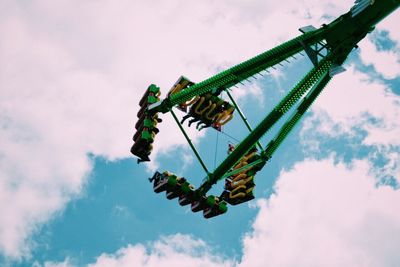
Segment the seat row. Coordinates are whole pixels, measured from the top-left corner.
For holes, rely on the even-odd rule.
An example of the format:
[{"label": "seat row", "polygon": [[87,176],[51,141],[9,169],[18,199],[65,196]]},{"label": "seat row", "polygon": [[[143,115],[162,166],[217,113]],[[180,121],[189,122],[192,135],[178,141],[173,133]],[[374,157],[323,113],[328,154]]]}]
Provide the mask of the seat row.
[{"label": "seat row", "polygon": [[[229,122],[233,117],[235,107],[228,102],[218,97],[218,92],[214,93],[206,93],[202,95],[193,97],[192,99],[179,104],[178,108],[187,114],[183,118],[181,122],[183,124],[186,120],[190,118],[189,122],[189,126],[196,122],[197,122],[196,128],[199,130],[210,127],[220,130],[222,126]],[[182,75],[175,84],[171,88],[167,95],[168,97],[178,93],[195,84]]]},{"label": "seat row", "polygon": [[187,119],[191,118],[188,124],[190,127],[194,122],[198,122],[196,128],[199,130],[210,127],[220,130],[222,126],[229,122],[233,118],[233,114],[235,109],[230,103],[210,93],[205,94],[200,96],[196,96],[190,103],[188,114],[184,116],[181,122],[182,124]]},{"label": "seat row", "polygon": [[150,161],[149,155],[150,155],[153,148],[153,144],[155,136],[159,131],[156,125],[162,121],[159,117],[157,113],[151,114],[148,111],[148,106],[159,101],[160,101],[160,89],[152,83],[148,88],[143,96],[139,102],[140,108],[137,114],[138,120],[135,126],[136,132],[133,137],[134,144],[131,148],[131,153],[139,158],[138,162],[146,161]]},{"label": "seat row", "polygon": [[224,200],[228,203],[232,205],[237,205],[248,201],[254,199],[253,191],[255,186],[254,180],[255,174],[263,167],[255,165],[245,168],[249,164],[261,158],[261,157],[257,152],[257,148],[252,148],[247,154],[240,159],[238,163],[234,166],[232,170],[238,170],[242,168],[244,169],[235,174],[230,176],[225,179],[225,183],[224,190],[221,195],[220,198]]},{"label": "seat row", "polygon": [[227,211],[227,203],[219,199],[218,197],[210,195],[211,196],[197,196],[193,186],[183,177],[179,177],[167,171],[163,172],[164,173],[156,172],[150,180],[153,184],[153,189],[155,193],[160,193],[165,191],[167,199],[173,199],[178,198],[178,201],[181,206],[191,205],[191,211],[196,212],[203,211],[203,216],[208,219],[222,214]]}]

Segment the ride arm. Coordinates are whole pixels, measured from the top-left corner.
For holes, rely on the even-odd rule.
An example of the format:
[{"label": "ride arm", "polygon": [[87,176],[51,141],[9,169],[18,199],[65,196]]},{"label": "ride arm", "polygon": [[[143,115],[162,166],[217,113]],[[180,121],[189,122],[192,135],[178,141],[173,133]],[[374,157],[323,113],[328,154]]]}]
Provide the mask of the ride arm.
[{"label": "ride arm", "polygon": [[199,194],[205,194],[211,187],[215,183],[224,176],[224,174],[230,170],[257,142],[304,94],[313,86],[313,84],[319,80],[321,76],[325,75],[329,70],[332,64],[330,60],[324,59],[319,64],[319,66],[313,68],[286,96],[262,121],[232,152],[214,171],[214,172],[207,177],[205,182],[200,187],[198,190]]},{"label": "ride arm", "polygon": [[299,105],[294,113],[286,123],[282,127],[275,137],[269,142],[264,151],[266,158],[270,159],[275,151],[299,121],[305,113],[322,91],[332,78],[327,71],[321,78],[314,86],[308,94],[302,101]]},{"label": "ride arm", "polygon": [[154,112],[160,112],[165,113],[171,110],[172,107],[178,104],[186,102],[196,96],[209,92],[223,88],[228,88],[237,84],[262,71],[296,54],[304,49],[302,44],[311,45],[322,40],[323,38],[324,29],[323,28],[308,32],[254,57],[213,76],[203,81],[193,85],[175,94],[172,94],[161,102],[149,107],[149,111]]},{"label": "ride arm", "polygon": [[[343,15],[328,25],[325,26],[326,30],[325,37],[328,44],[332,50],[328,56],[333,63],[340,66],[346,59],[351,51],[366,34],[373,29],[376,24],[398,8],[400,4],[400,0],[391,0],[371,1],[369,5],[365,5],[366,0],[358,2],[349,12]],[[265,149],[265,156],[270,159],[272,155],[294,127],[331,79],[333,77],[327,72],[314,86],[310,93],[305,97],[289,120],[284,124],[274,139],[269,142]],[[361,11],[360,7],[363,5],[364,7]]]}]

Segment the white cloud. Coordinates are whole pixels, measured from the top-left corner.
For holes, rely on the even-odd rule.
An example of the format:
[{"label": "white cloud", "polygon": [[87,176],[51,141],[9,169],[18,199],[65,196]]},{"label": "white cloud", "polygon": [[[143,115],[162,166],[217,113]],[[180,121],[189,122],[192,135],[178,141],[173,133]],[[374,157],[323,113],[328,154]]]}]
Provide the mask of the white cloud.
[{"label": "white cloud", "polygon": [[[318,99],[312,107],[313,114],[311,118],[305,121],[304,131],[316,130],[332,137],[345,133],[350,134],[356,129],[364,129],[368,134],[363,143],[367,145],[384,145],[388,146],[392,145],[396,146],[400,145],[400,123],[398,119],[400,115],[400,98],[396,95],[384,84],[371,78],[367,75],[355,70],[354,66],[350,66],[346,72],[335,77]],[[319,120],[320,124],[314,124],[313,120]]]},{"label": "white cloud", "polygon": [[[70,267],[74,266],[70,261],[70,260],[68,257],[65,261],[61,262],[56,262],[48,261],[44,263],[43,267]],[[34,264],[33,263],[33,267],[41,267],[40,263],[39,265],[38,263],[37,266]]]},{"label": "white cloud", "polygon": [[138,244],[125,247],[112,254],[103,254],[97,257],[96,262],[90,266],[96,267],[105,266],[234,266],[242,267],[275,266],[395,266],[400,260],[397,250],[400,245],[400,209],[397,204],[400,200],[400,191],[388,186],[376,186],[376,179],[369,171],[369,163],[365,161],[356,161],[349,165],[334,163],[332,158],[321,161],[309,160],[296,164],[291,170],[282,171],[275,186],[275,192],[268,200],[262,199],[258,201],[259,211],[252,225],[252,230],[245,235],[243,242],[243,256],[240,261],[228,260],[214,252],[204,241],[180,234],[164,237],[157,241],[146,245]]},{"label": "white cloud", "polygon": [[33,262],[32,267],[72,267],[74,266],[71,262],[70,258],[67,257],[64,261],[60,262],[47,261],[42,264],[37,261]]},{"label": "white cloud", "polygon": [[177,235],[164,237],[157,241],[146,246],[142,245],[132,245],[122,248],[113,254],[103,254],[99,256],[94,264],[90,264],[89,266],[94,267],[130,266],[139,267],[165,266],[166,267],[206,266],[233,266],[232,262],[221,257],[212,252],[204,241],[195,239],[186,235],[177,234]]},{"label": "white cloud", "polygon": [[240,107],[243,103],[241,102],[248,101],[246,100],[251,101],[252,104],[254,104],[258,105],[262,107],[263,106],[265,101],[262,89],[259,84],[255,83],[251,83],[249,84],[247,83],[243,85],[239,85],[233,89],[231,94],[234,99],[239,99],[239,101],[237,101]]},{"label": "white cloud", "polygon": [[383,30],[388,31],[391,39],[395,41],[397,41],[397,45],[399,45],[400,41],[400,34],[398,30],[398,26],[396,26],[400,24],[400,17],[399,15],[400,11],[398,10],[395,11],[395,12],[391,14],[387,17],[380,23],[377,25],[377,29],[379,30]]},{"label": "white cloud", "polygon": [[400,76],[400,46],[396,49],[386,50],[378,50],[375,44],[371,41],[371,37],[364,39],[360,44],[360,57],[364,64],[369,65],[373,65],[375,69],[378,73],[382,74],[384,78],[389,79],[393,79]]},{"label": "white cloud", "polygon": [[269,200],[259,200],[260,210],[253,225],[253,231],[244,238],[244,255],[240,266],[389,266],[395,266],[400,260],[397,249],[400,245],[400,209],[397,204],[400,200],[400,191],[396,190],[389,186],[375,187],[375,179],[368,173],[369,167],[367,163],[362,161],[355,162],[349,167],[341,163],[336,164],[330,159],[319,162],[311,160],[296,164],[293,169],[281,173],[278,181],[275,186],[276,192]]},{"label": "white cloud", "polygon": [[334,138],[343,137],[355,140],[361,140],[355,143],[352,141],[352,149],[355,151],[359,150],[362,146],[372,148],[371,152],[366,153],[363,157],[367,159],[372,163],[377,161],[380,158],[389,161],[380,169],[374,169],[375,174],[382,179],[391,176],[399,181],[400,161],[399,162],[400,137],[400,97],[393,93],[385,84],[373,79],[367,75],[355,70],[354,66],[350,66],[346,72],[339,75],[333,79],[312,107],[313,114],[305,120],[303,126],[301,136],[305,151],[310,153],[321,152],[320,149],[321,140],[328,138]]},{"label": "white cloud", "polygon": [[394,46],[389,50],[378,50],[376,46],[372,41],[372,37],[365,38],[360,44],[360,57],[364,64],[373,66],[377,72],[381,74],[384,78],[388,79],[392,79],[396,78],[400,76],[400,37],[397,25],[399,25],[400,21],[399,10],[396,11],[385,18],[382,22],[377,25],[377,31],[387,31],[389,35],[390,40],[394,42]]}]

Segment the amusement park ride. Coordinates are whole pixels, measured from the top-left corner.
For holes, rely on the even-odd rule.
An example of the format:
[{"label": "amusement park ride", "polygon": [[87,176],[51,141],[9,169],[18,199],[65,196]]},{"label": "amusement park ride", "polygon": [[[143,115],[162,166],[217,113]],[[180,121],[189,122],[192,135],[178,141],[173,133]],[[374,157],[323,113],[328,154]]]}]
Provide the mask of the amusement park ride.
[{"label": "amusement park ride", "polygon": [[[139,103],[140,109],[137,115],[139,119],[135,126],[136,132],[133,138],[134,142],[130,152],[138,158],[138,162],[149,161],[153,141],[158,132],[157,124],[161,122],[159,113],[171,113],[200,163],[206,173],[204,181],[197,189],[185,179],[168,172],[156,172],[150,180],[156,193],[165,192],[168,199],[178,198],[180,206],[190,205],[193,212],[203,211],[203,217],[210,218],[225,213],[227,209],[227,204],[236,205],[253,199],[254,178],[256,173],[261,170],[276,150],[335,74],[345,71],[342,65],[350,53],[365,36],[372,31],[377,23],[399,7],[400,0],[356,0],[355,5],[347,12],[332,22],[317,29],[310,25],[299,29],[303,34],[274,48],[241,63],[198,83],[194,83],[183,76],[176,82],[164,100],[160,101],[160,88],[153,84],[149,86]],[[243,114],[227,89],[291,57],[303,51],[306,53],[314,66],[253,130]],[[209,172],[203,161],[181,125],[189,118],[189,126],[196,121],[198,130],[208,127],[218,130],[231,120],[236,110],[251,133],[235,147],[230,146],[229,155],[213,172]],[[299,102],[293,113],[265,148],[257,141],[297,103]],[[224,190],[220,196],[206,195],[212,186],[225,177]],[[172,108],[176,107],[186,113],[180,123]],[[220,95],[225,90],[231,102],[222,99]]]}]

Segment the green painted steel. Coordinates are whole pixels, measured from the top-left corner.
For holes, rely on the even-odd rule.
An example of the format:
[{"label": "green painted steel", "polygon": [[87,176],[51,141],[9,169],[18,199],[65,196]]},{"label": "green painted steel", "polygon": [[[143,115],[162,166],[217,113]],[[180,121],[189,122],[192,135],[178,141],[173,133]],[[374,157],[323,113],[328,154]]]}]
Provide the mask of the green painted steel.
[{"label": "green painted steel", "polygon": [[295,87],[295,88],[288,93],[275,108],[278,112],[283,114],[287,112],[313,85],[321,77],[329,70],[332,64],[330,60],[324,60],[324,62],[321,62],[320,67],[315,68],[308,73]]},{"label": "green painted steel", "polygon": [[225,174],[224,174],[222,178],[228,177],[234,175],[243,171],[249,169],[254,166],[261,166],[265,165],[266,161],[266,158],[261,158],[253,162],[249,163],[246,165],[242,167],[231,171]]},{"label": "green painted steel", "polygon": [[301,42],[308,45],[312,45],[322,40],[324,31],[324,29],[319,29],[312,32],[308,32],[254,57],[203,81],[193,85],[178,93],[171,95],[170,98],[165,99],[161,104],[151,109],[153,112],[157,111],[165,113],[169,111],[173,106],[191,99],[194,97],[220,88],[225,89],[235,85],[270,67],[275,65],[303,50]]},{"label": "green painted steel", "polygon": [[200,194],[204,194],[220,179],[234,166],[241,157],[246,154],[267,131],[284,115],[307,90],[311,88],[316,81],[327,72],[328,72],[332,64],[330,60],[325,59],[320,62],[319,66],[313,68],[289,93],[263,120],[232,152],[214,171],[213,173],[209,175],[204,183],[199,187],[198,191]]},{"label": "green painted steel", "polygon": [[282,126],[280,130],[277,134],[276,137],[271,140],[266,147],[265,154],[267,158],[271,158],[274,152],[288,135],[294,127],[299,121],[305,113],[325,87],[331,79],[331,75],[330,77],[328,70],[322,77],[314,86],[310,91],[308,95],[303,99],[294,113],[288,121]]},{"label": "green painted steel", "polygon": [[324,25],[325,31],[324,38],[329,46],[336,52],[336,59],[339,61],[343,61],[348,55],[347,51],[351,51],[357,44],[361,40],[370,32],[373,30],[377,23],[378,23],[400,6],[400,0],[378,0],[369,2],[372,3],[355,17],[352,11],[354,11],[354,7],[348,12],[342,15],[327,25]]}]

